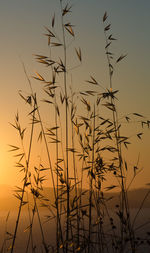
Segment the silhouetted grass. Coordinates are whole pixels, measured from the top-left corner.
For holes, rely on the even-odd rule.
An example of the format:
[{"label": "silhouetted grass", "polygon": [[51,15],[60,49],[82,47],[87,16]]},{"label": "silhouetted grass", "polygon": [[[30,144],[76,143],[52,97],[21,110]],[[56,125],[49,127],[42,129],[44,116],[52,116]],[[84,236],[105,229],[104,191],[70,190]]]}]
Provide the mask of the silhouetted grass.
[{"label": "silhouetted grass", "polygon": [[[134,218],[131,217],[131,210],[128,198],[128,188],[131,186],[127,184],[126,178],[128,170],[128,165],[124,158],[123,148],[128,148],[130,141],[128,136],[122,136],[122,126],[119,119],[117,96],[118,90],[114,90],[113,83],[113,76],[115,69],[115,65],[124,59],[126,55],[122,55],[116,58],[111,51],[111,45],[115,40],[111,32],[111,26],[108,21],[108,16],[106,11],[104,15],[102,21],[104,25],[105,49],[107,60],[109,80],[109,88],[102,87],[93,75],[90,73],[90,79],[86,81],[88,86],[87,90],[80,90],[78,94],[74,93],[72,87],[70,90],[71,82],[71,74],[68,53],[68,40],[70,43],[70,38],[75,38],[74,27],[69,20],[72,7],[69,3],[65,5],[63,1],[60,0],[60,21],[62,29],[62,38],[58,38],[55,28],[55,15],[52,17],[51,28],[45,27],[50,53],[48,56],[35,54],[36,61],[47,67],[43,75],[36,72],[33,78],[42,83],[45,97],[42,101],[50,107],[49,112],[51,119],[49,127],[42,119],[39,100],[34,90],[30,79],[23,64],[24,71],[30,88],[29,95],[25,96],[20,91],[20,95],[30,107],[29,115],[30,121],[30,135],[25,137],[26,129],[21,127],[18,112],[15,118],[15,123],[11,125],[16,129],[19,134],[21,146],[11,145],[11,150],[18,159],[16,165],[23,174],[22,188],[17,188],[15,192],[15,197],[19,199],[19,205],[18,214],[10,248],[11,253],[15,252],[15,245],[18,235],[18,227],[21,220],[21,212],[24,205],[28,205],[29,223],[24,233],[28,233],[28,238],[24,252],[38,252],[36,246],[36,239],[33,232],[35,217],[37,215],[42,241],[41,252],[98,252],[102,253],[107,252],[130,252],[135,253],[142,243],[149,243],[149,238],[137,239],[134,225],[145,200],[149,196],[149,191],[140,206],[138,211]],[[39,162],[39,168],[30,166],[33,152],[31,152],[34,138],[39,130],[37,145],[45,144],[45,156],[48,162],[48,167]],[[47,221],[54,220],[55,224],[55,231],[56,239],[55,243],[51,242],[51,238],[46,239],[44,225],[41,220],[42,214],[40,205],[46,210],[48,210]],[[119,201],[112,211],[109,207],[109,199],[105,197],[105,193],[116,188],[120,193]],[[53,186],[53,198],[49,199],[44,195],[43,184],[45,177],[50,172],[52,188]],[[134,112],[123,117],[129,124],[132,120],[132,117],[142,124],[149,126],[150,121],[144,118],[143,115]],[[108,172],[116,179],[116,184],[105,187],[104,183],[107,179]],[[81,49],[76,47],[74,51],[80,64],[82,64],[82,53]],[[62,47],[63,57],[53,57],[53,50]],[[25,199],[25,192],[31,192],[33,200],[31,204],[29,198]],[[24,138],[29,138],[29,147],[25,152]],[[138,165],[134,165],[134,176],[131,183],[136,176]],[[5,239],[1,251],[6,252]],[[106,110],[106,118],[101,114],[101,110]],[[137,136],[140,140],[143,132],[138,132]],[[85,189],[84,185],[87,177],[89,182]],[[84,107],[82,111],[77,108]]]}]

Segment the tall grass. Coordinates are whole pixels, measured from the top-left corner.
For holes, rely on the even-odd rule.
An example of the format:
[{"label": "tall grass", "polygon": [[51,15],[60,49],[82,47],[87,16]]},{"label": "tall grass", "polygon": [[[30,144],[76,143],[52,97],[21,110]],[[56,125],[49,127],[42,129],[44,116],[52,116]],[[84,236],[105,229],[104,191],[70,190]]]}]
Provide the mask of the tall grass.
[{"label": "tall grass", "polygon": [[[26,247],[26,252],[36,252],[36,245],[33,230],[35,214],[37,214],[42,240],[42,245],[41,252],[102,252],[130,252],[135,253],[140,245],[137,241],[134,227],[136,219],[144,203],[142,202],[138,212],[133,221],[131,218],[131,211],[128,199],[128,187],[126,179],[128,168],[127,162],[124,159],[124,154],[123,149],[128,147],[130,143],[128,136],[122,136],[122,126],[119,119],[117,96],[118,90],[114,90],[113,84],[114,64],[118,64],[125,58],[125,54],[116,59],[111,50],[111,45],[115,40],[112,35],[108,18],[107,12],[105,12],[102,21],[104,25],[104,35],[106,43],[105,50],[107,60],[109,80],[109,88],[102,87],[93,76],[87,82],[88,90],[81,90],[77,93],[74,93],[72,87],[70,90],[70,79],[71,74],[68,56],[68,39],[70,44],[70,38],[75,39],[75,34],[71,21],[69,21],[72,7],[69,3],[65,5],[63,0],[60,0],[60,21],[62,32],[62,38],[58,38],[55,28],[55,15],[52,17],[51,28],[45,27],[50,55],[35,55],[36,60],[41,64],[47,67],[44,74],[37,73],[32,77],[42,84],[45,96],[44,103],[55,110],[50,109],[49,113],[52,119],[48,127],[42,119],[39,100],[29,78],[24,65],[24,70],[30,89],[30,93],[27,97],[20,93],[21,98],[30,106],[29,116],[31,119],[30,135],[25,137],[25,129],[22,129],[19,120],[19,114],[15,115],[15,123],[11,125],[18,131],[21,143],[21,147],[11,145],[12,150],[19,159],[16,164],[24,173],[22,188],[17,188],[15,196],[19,199],[19,205],[18,214],[10,248],[11,248],[11,253],[15,252],[15,248],[18,232],[18,226],[21,221],[21,212],[24,205],[28,205],[29,219],[29,225],[26,230],[28,234],[28,239]],[[39,131],[38,142],[39,146],[44,144],[45,148],[45,154],[48,164],[48,168],[40,162],[39,168],[30,166],[32,152],[33,140],[36,136],[37,131]],[[55,243],[51,243],[51,238],[47,241],[44,230],[44,226],[41,220],[42,212],[39,204],[50,212],[48,219],[53,219],[55,223],[56,237]],[[120,196],[119,201],[113,209],[116,216],[115,221],[112,216],[105,193],[116,188],[119,188]],[[53,199],[47,199],[44,195],[43,184],[45,177],[50,171],[51,184],[53,191]],[[149,120],[147,120],[140,114],[134,112],[124,117],[125,120],[130,121],[132,117],[137,118],[138,122],[146,124],[149,128]],[[116,179],[116,185],[110,184],[106,189],[104,183],[107,179],[108,172]],[[63,57],[53,57],[53,49],[62,48]],[[75,48],[75,53],[80,64],[82,64],[82,53],[80,48]],[[33,208],[29,198],[25,201],[25,192],[30,192],[33,199]],[[29,145],[27,155],[26,154],[24,143],[24,138],[29,138]],[[106,110],[108,117],[104,118],[101,111]],[[137,136],[140,140],[142,134],[140,131]],[[84,187],[87,178],[90,183]],[[4,252],[5,242],[1,251]],[[137,166],[135,166],[135,178]],[[77,108],[84,108],[82,111]],[[143,201],[148,197],[148,193]]]}]

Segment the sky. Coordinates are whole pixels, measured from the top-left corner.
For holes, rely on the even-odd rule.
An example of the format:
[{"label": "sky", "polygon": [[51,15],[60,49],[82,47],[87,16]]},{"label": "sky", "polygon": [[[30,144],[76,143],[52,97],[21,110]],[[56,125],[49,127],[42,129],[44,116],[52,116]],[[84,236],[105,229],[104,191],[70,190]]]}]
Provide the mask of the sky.
[{"label": "sky", "polygon": [[[150,28],[149,30],[150,17],[149,13],[150,7],[150,0],[128,0],[124,1],[116,0],[72,0],[68,1],[73,4],[72,12],[70,16],[70,20],[74,25],[75,37],[75,41],[72,41],[71,46],[80,47],[82,51],[82,64],[79,68],[75,68],[74,73],[73,89],[77,90],[85,85],[85,80],[88,80],[90,75],[94,76],[104,87],[109,87],[107,63],[104,49],[105,43],[102,18],[106,10],[107,11],[113,35],[118,40],[113,43],[112,49],[118,58],[122,54],[127,54],[127,56],[120,64],[116,65],[114,79],[114,89],[119,89],[119,108],[120,115],[124,115],[125,113],[136,112],[143,114],[150,119],[150,101],[149,97],[150,93],[150,76],[149,72],[150,60],[150,52],[149,48],[150,42]],[[33,76],[36,71],[40,72],[44,71],[35,61],[33,54],[49,54],[49,50],[47,46],[47,38],[43,35],[45,32],[44,26],[50,27],[52,17],[55,11],[56,23],[60,21],[60,14],[59,1],[55,0],[1,0],[0,5],[0,32],[1,36],[0,51],[0,95],[1,93],[0,106],[0,184],[6,184],[15,185],[20,183],[20,177],[18,171],[14,166],[15,160],[9,151],[9,144],[16,145],[19,141],[14,130],[9,123],[13,122],[16,112],[19,111],[23,125],[28,124],[25,118],[28,113],[17,91],[21,90],[28,95],[29,89],[21,62],[23,60],[29,76]],[[129,149],[129,156],[133,159],[131,166],[136,162],[140,153],[140,165],[143,170],[137,178],[133,186],[136,187],[142,187],[150,181],[150,170],[149,166],[150,162],[149,156],[150,140],[150,130],[145,129],[142,142],[138,141]],[[75,58],[70,56],[72,52],[69,47],[68,60],[74,68]],[[40,93],[40,89],[35,80],[32,80],[34,89]],[[57,33],[61,33],[59,24]],[[131,131],[138,129],[135,125]]]}]

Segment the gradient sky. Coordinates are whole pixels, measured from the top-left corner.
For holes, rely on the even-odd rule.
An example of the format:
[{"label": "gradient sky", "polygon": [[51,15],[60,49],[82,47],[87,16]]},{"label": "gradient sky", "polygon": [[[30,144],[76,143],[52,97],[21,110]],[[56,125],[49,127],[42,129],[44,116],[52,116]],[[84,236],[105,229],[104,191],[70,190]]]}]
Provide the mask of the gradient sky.
[{"label": "gradient sky", "polygon": [[[150,31],[149,27],[150,21],[150,0],[128,0],[124,1],[118,0],[72,0],[73,6],[71,18],[72,22],[75,26],[76,41],[75,46],[80,46],[82,50],[83,62],[78,75],[80,82],[76,85],[76,79],[74,82],[74,90],[78,89],[78,86],[86,80],[92,75],[106,87],[108,87],[108,75],[106,58],[104,51],[105,43],[104,39],[102,18],[105,11],[107,11],[112,27],[112,34],[118,39],[114,44],[112,49],[118,57],[122,54],[127,54],[127,56],[116,68],[114,79],[114,88],[120,90],[119,98],[120,102],[119,109],[121,115],[132,112],[136,112],[146,115],[150,120],[150,72],[149,68],[150,64],[150,52],[149,48],[150,42]],[[32,54],[48,54],[47,41],[43,34],[45,32],[44,25],[49,26],[53,13],[56,12],[56,21],[59,21],[59,1],[55,0],[1,0],[0,4],[0,92],[1,96],[0,105],[0,184],[7,184],[16,185],[20,181],[17,170],[14,167],[14,160],[8,152],[9,149],[8,144],[17,144],[16,133],[10,126],[8,122],[13,122],[17,109],[22,115],[27,113],[22,106],[22,102],[18,94],[18,90],[28,91],[26,79],[20,62],[20,58],[24,61],[29,75],[33,75],[36,70],[40,72],[40,68],[35,61]],[[150,182],[150,160],[149,156],[150,144],[150,130],[145,130],[145,134],[142,142],[137,141],[129,151],[131,158],[133,155],[133,165],[135,162],[140,152],[141,166],[144,170],[136,179],[135,187],[142,186],[146,183]]]}]

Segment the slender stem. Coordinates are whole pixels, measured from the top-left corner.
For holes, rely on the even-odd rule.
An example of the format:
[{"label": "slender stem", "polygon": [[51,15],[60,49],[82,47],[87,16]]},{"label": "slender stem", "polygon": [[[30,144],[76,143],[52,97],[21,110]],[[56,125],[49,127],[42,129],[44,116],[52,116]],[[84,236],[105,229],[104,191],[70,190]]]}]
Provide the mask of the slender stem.
[{"label": "slender stem", "polygon": [[95,149],[95,105],[94,103],[94,108],[93,123],[93,129],[92,144],[92,165],[90,179],[90,190],[89,195],[90,193],[89,200],[89,242],[88,253],[92,252],[91,251],[91,242],[92,226],[92,203],[93,187],[93,183],[94,167],[94,157],[95,153],[94,155]]},{"label": "slender stem", "polygon": [[[118,156],[119,166],[121,177],[121,209],[122,217],[124,217],[124,212],[125,210],[127,219],[128,225],[128,227],[130,238],[132,253],[136,252],[135,251],[134,240],[132,233],[130,218],[128,203],[127,196],[125,189],[125,184],[124,180],[125,176],[124,177],[124,172],[122,164],[122,158],[121,143],[119,143],[120,131],[118,123],[118,115],[116,110],[114,98],[112,96],[111,99],[111,103],[114,107],[113,113],[113,120],[115,132],[115,138]],[[107,57],[109,72],[109,76],[110,90],[112,93],[112,76],[113,72],[112,71],[112,67],[108,50],[108,47],[105,47]],[[123,228],[123,224],[121,220],[121,244],[120,253],[123,251],[124,233]],[[108,45],[108,41],[107,36],[105,29],[104,30],[105,37],[106,43],[106,45]]]},{"label": "slender stem", "polygon": [[[43,136],[46,149],[48,160],[50,170],[52,181],[54,196],[56,202],[57,196],[55,186],[54,177],[52,167],[51,159],[49,151],[48,144],[46,138],[45,131],[44,133],[44,128],[41,117],[40,112],[38,106],[36,97],[34,98],[34,95],[32,87],[31,82],[27,74],[24,64],[22,62],[24,71],[26,77],[31,90],[31,93],[34,99],[35,104],[36,104],[37,112],[39,119],[41,127],[41,129]],[[63,245],[63,237],[61,225],[60,216],[57,218],[59,219],[59,223],[60,233],[62,243]],[[63,247],[63,251],[64,253],[64,249]]]},{"label": "slender stem", "polygon": [[31,238],[32,252],[33,253],[34,251],[33,247],[34,249],[33,242],[32,230],[33,222],[33,212],[32,214],[32,218],[31,216],[29,202],[29,198],[28,193],[27,191],[27,195],[28,207],[29,218],[30,224],[30,230],[28,240],[26,249],[26,253],[27,253],[29,248],[30,240]]},{"label": "slender stem", "polygon": [[67,77],[66,72],[67,60],[67,56],[66,43],[64,27],[63,12],[62,1],[60,0],[61,14],[61,21],[62,25],[63,39],[64,57],[64,68],[65,66],[64,75],[64,83],[65,101],[65,119],[66,127],[65,125],[66,131],[66,168],[67,186],[67,220],[66,237],[66,253],[68,252],[68,248],[69,232],[69,222],[70,208],[69,204],[70,200],[70,196],[69,181],[69,176],[68,159],[68,105],[67,88]]},{"label": "slender stem", "polygon": [[[77,174],[76,167],[75,152],[74,137],[74,133],[73,122],[72,125],[72,145],[73,153],[72,151],[73,159],[73,163],[74,175],[75,191],[75,195],[77,199],[78,199],[78,195],[77,182]],[[79,246],[79,242],[80,244],[79,239],[80,239],[79,232],[79,227],[80,229],[79,222],[79,207],[78,200],[76,202],[77,208],[77,221],[76,219],[77,225],[77,249]],[[74,108],[73,98],[73,94],[72,97],[72,108]],[[71,116],[71,120],[73,120],[72,118],[72,114]]]},{"label": "slender stem", "polygon": [[[59,184],[58,186],[59,181],[57,180],[59,180],[58,173],[58,153],[59,151],[58,146],[58,142],[56,142],[56,165],[57,181],[57,187],[56,196],[57,194],[56,199],[57,215],[57,220],[56,229],[56,233],[57,249],[57,253],[59,252],[59,211],[58,198],[58,194],[59,194],[58,190]],[[56,132],[56,138],[58,141],[58,132],[57,125],[58,127],[57,116],[57,112],[55,109],[55,116]],[[56,103],[56,96],[55,98],[55,105]]]},{"label": "slender stem", "polygon": [[25,190],[27,181],[29,166],[30,157],[31,153],[32,144],[33,136],[34,128],[34,124],[33,120],[34,122],[35,109],[36,105],[34,100],[34,105],[33,118],[31,127],[30,140],[29,146],[28,157],[26,161],[26,169],[25,174],[23,187],[22,192],[19,208],[18,215],[17,217],[15,229],[13,237],[12,245],[11,249],[11,253],[13,253],[16,239],[17,232],[20,218],[22,206],[23,201],[24,197]]}]

